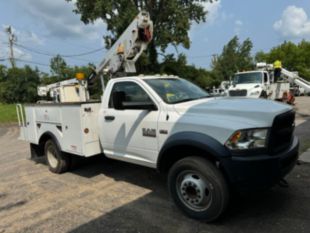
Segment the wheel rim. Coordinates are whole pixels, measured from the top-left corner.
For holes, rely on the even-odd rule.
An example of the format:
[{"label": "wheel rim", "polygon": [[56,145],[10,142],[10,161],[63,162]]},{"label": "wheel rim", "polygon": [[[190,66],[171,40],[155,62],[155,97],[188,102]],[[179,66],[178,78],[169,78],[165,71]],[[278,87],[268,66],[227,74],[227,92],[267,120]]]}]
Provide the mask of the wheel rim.
[{"label": "wheel rim", "polygon": [[49,163],[52,168],[56,168],[58,164],[58,160],[56,156],[56,152],[54,148],[49,147],[47,150],[47,158]]},{"label": "wheel rim", "polygon": [[177,177],[176,188],[178,196],[182,203],[192,210],[197,211],[203,211],[209,208],[211,204],[212,200],[212,185],[199,173],[195,171],[182,171]]}]

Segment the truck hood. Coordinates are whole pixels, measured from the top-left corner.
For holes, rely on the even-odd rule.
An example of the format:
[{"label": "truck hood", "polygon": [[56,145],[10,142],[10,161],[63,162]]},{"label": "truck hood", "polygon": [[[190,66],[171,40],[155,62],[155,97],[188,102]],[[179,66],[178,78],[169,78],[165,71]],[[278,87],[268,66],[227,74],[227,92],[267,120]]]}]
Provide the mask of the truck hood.
[{"label": "truck hood", "polygon": [[213,98],[201,100],[187,102],[179,104],[174,105],[175,110],[180,114],[190,116],[201,117],[206,119],[210,119],[211,117],[231,122],[235,122],[241,124],[245,124],[245,127],[268,127],[272,125],[273,120],[276,115],[283,113],[287,111],[292,110],[292,107],[288,105],[269,100],[258,99],[240,98],[227,98]]}]

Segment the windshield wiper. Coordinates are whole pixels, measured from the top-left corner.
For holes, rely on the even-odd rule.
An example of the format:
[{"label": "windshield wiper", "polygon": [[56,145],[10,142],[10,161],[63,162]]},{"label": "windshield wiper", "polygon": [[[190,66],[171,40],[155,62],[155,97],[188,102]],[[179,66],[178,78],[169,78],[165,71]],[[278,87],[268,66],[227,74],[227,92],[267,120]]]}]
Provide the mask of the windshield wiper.
[{"label": "windshield wiper", "polygon": [[172,104],[176,104],[186,102],[192,101],[200,99],[212,97],[208,95],[209,96],[205,96],[194,98],[189,98],[177,101],[172,103]]},{"label": "windshield wiper", "polygon": [[210,95],[205,95],[207,96],[203,96],[196,99],[199,99],[210,98],[212,96]]},{"label": "windshield wiper", "polygon": [[198,98],[189,98],[185,99],[174,102],[172,103],[174,104],[186,102],[195,100]]}]

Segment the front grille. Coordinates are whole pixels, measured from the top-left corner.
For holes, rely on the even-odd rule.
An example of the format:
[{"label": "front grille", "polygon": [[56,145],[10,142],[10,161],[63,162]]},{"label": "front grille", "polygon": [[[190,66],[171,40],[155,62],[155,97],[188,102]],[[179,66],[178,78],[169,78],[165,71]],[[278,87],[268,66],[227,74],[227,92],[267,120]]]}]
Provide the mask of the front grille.
[{"label": "front grille", "polygon": [[295,113],[294,111],[290,111],[279,115],[275,117],[271,130],[269,140],[269,151],[271,155],[273,155],[281,152],[287,149],[288,149],[292,142],[293,137],[294,125],[295,117]]},{"label": "front grille", "polygon": [[247,96],[247,90],[230,90],[229,93],[230,96]]}]

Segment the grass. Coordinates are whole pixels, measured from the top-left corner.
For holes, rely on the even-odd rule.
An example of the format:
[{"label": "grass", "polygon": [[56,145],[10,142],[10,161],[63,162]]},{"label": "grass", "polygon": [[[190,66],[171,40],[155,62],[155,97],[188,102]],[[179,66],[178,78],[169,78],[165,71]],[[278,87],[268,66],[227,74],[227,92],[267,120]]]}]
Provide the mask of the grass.
[{"label": "grass", "polygon": [[0,103],[0,124],[3,123],[12,123],[17,122],[16,107],[16,105],[14,104],[4,104]]}]

